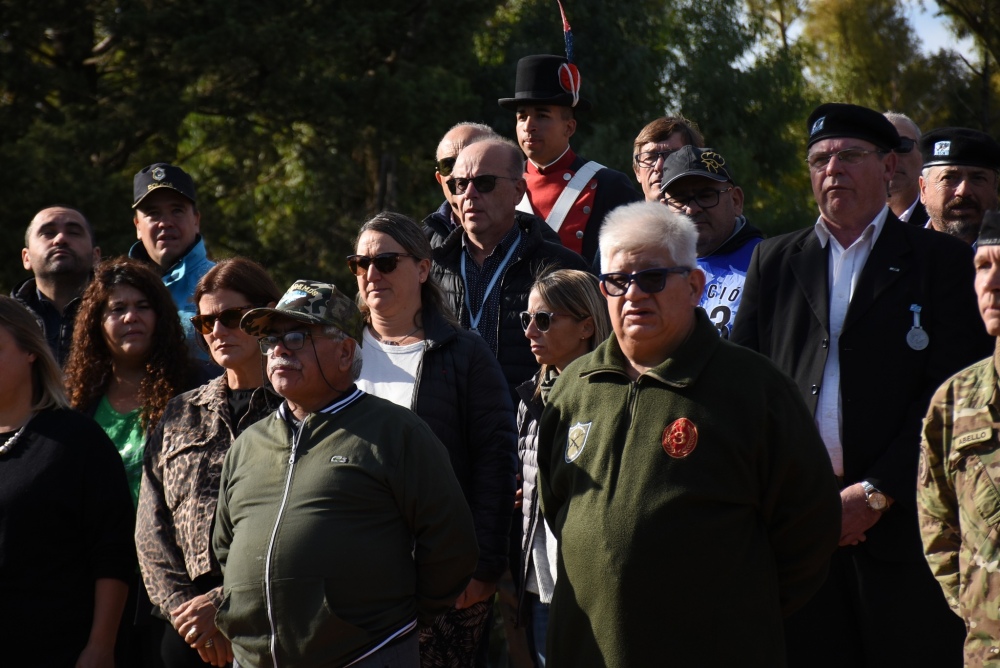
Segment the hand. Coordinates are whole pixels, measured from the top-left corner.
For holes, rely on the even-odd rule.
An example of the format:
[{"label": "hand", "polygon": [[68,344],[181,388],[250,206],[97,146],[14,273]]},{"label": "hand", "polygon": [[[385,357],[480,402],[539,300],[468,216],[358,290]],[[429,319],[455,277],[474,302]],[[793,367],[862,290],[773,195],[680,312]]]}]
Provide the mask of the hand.
[{"label": "hand", "polygon": [[75,668],[106,668],[114,666],[114,644],[107,645],[90,641],[85,647],[78,658],[75,664]]},{"label": "hand", "polygon": [[483,582],[473,578],[465,589],[455,602],[455,609],[464,609],[489,598],[496,592],[496,584]]},{"label": "hand", "polygon": [[841,490],[842,510],[842,522],[840,546],[855,545],[866,540],[865,532],[873,526],[881,517],[882,513],[868,507],[864,488],[859,482]]},{"label": "hand", "polygon": [[517,486],[515,494],[514,509],[518,509],[522,508],[523,504],[523,496],[522,477],[519,473],[516,477],[517,482]]},{"label": "hand", "polygon": [[[231,644],[218,630],[215,624],[216,607],[206,595],[199,595],[176,607],[171,613],[174,627],[187,644],[198,651],[203,661],[214,666],[223,666],[233,659]],[[210,646],[205,645],[211,640]]]}]

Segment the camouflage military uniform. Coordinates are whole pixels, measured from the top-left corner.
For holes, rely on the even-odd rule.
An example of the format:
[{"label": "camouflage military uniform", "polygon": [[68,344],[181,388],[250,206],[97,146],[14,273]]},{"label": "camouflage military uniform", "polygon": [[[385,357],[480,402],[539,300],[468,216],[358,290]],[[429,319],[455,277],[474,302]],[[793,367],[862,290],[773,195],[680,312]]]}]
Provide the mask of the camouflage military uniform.
[{"label": "camouflage military uniform", "polygon": [[966,666],[1000,666],[1000,537],[1000,399],[997,370],[1000,365],[999,345],[994,355],[956,374],[937,390],[932,400],[924,425],[917,493],[920,528],[926,558],[951,607],[966,622],[967,634],[964,650]]}]

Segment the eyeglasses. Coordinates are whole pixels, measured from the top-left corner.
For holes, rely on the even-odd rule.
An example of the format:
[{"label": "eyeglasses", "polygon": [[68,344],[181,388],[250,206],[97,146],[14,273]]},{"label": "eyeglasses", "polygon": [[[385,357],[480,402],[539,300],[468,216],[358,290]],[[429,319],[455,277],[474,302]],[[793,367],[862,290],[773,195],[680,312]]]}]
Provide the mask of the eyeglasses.
[{"label": "eyeglasses", "polygon": [[446,177],[450,175],[456,163],[457,157],[450,157],[436,160],[436,170],[441,176]]},{"label": "eyeglasses", "polygon": [[258,343],[262,354],[266,355],[280,343],[289,351],[295,351],[303,348],[307,338],[312,338],[313,335],[307,330],[293,330],[280,335],[271,335],[260,337]]},{"label": "eyeglasses", "polygon": [[247,306],[227,308],[216,314],[201,314],[190,318],[190,321],[196,330],[204,335],[210,334],[214,329],[215,323],[218,321],[225,327],[229,329],[235,329],[239,327],[243,314],[255,306]]},{"label": "eyeglasses", "polygon": [[479,193],[484,194],[495,190],[497,179],[504,179],[513,181],[517,181],[520,179],[493,175],[480,175],[472,178],[453,178],[446,181],[447,186],[452,195],[464,195],[466,192],[470,183],[474,186]]},{"label": "eyeglasses", "polygon": [[892,151],[898,154],[908,154],[914,149],[916,142],[912,138],[900,135],[900,145]]},{"label": "eyeglasses", "polygon": [[732,186],[726,189],[718,190],[712,189],[704,190],[687,197],[679,198],[667,197],[665,201],[667,205],[677,210],[682,210],[687,207],[693,202],[697,204],[700,209],[709,209],[718,205],[721,194],[731,191],[735,188]]},{"label": "eyeglasses", "polygon": [[520,312],[520,320],[523,331],[527,331],[533,319],[537,328],[540,332],[544,332],[548,331],[551,325],[552,318],[559,316],[566,316],[570,314],[539,311],[534,313],[527,311]]},{"label": "eyeglasses", "polygon": [[671,149],[668,149],[660,151],[654,151],[642,152],[634,155],[634,161],[640,166],[650,168],[654,167],[661,158],[665,160],[675,150]]},{"label": "eyeglasses", "polygon": [[404,257],[413,257],[412,255],[404,253],[387,252],[378,254],[374,256],[356,255],[352,255],[347,257],[348,266],[351,272],[357,276],[361,276],[365,274],[370,266],[374,264],[379,273],[386,274],[393,272],[397,267],[399,258]]},{"label": "eyeglasses", "polygon": [[617,272],[601,274],[599,277],[607,295],[614,297],[622,296],[627,292],[631,284],[635,282],[641,291],[647,294],[654,294],[663,290],[667,279],[670,274],[688,274],[692,269],[688,267],[667,267],[665,268],[654,268],[632,273]]},{"label": "eyeglasses", "polygon": [[806,161],[810,168],[815,171],[821,171],[827,167],[832,157],[836,156],[838,160],[846,164],[858,164],[870,154],[876,153],[880,154],[884,153],[883,151],[858,148],[849,148],[837,152],[825,153],[819,153],[809,156]]}]

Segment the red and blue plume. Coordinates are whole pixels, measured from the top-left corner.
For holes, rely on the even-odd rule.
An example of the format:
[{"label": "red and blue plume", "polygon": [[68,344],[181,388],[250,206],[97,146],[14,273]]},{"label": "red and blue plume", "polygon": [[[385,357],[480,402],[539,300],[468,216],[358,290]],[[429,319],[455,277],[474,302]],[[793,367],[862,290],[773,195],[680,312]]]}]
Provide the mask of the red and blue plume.
[{"label": "red and blue plume", "polygon": [[562,88],[573,96],[573,102],[572,106],[575,107],[579,102],[581,79],[578,69],[573,62],[574,57],[573,50],[573,41],[572,30],[565,13],[564,9],[560,0],[557,0],[562,18],[565,41],[565,46],[567,63],[560,65],[559,72],[559,80]]}]

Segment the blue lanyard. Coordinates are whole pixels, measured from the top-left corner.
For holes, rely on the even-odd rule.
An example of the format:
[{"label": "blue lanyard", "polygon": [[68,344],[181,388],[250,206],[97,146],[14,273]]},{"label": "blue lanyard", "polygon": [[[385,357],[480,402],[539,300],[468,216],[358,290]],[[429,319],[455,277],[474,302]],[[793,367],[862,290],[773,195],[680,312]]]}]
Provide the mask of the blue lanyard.
[{"label": "blue lanyard", "polygon": [[460,268],[464,287],[464,296],[465,304],[469,312],[470,326],[471,331],[478,333],[478,325],[481,319],[485,305],[490,294],[497,281],[502,274],[504,269],[512,257],[521,239],[519,234],[517,238],[511,246],[503,260],[494,272],[484,294],[482,302],[478,313],[473,314],[469,295],[469,291],[466,274],[466,261],[467,251],[463,249]]}]

